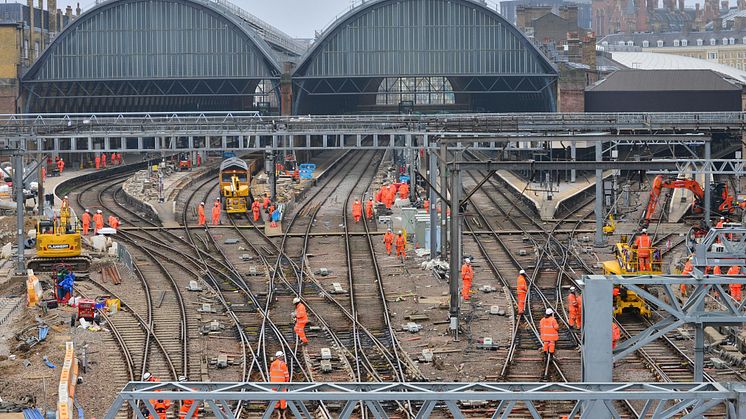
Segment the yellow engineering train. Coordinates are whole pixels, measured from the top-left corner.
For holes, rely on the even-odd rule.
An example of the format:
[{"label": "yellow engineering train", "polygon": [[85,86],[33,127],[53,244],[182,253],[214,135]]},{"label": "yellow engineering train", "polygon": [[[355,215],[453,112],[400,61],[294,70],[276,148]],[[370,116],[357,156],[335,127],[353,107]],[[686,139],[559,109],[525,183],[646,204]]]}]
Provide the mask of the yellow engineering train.
[{"label": "yellow engineering train", "polygon": [[250,191],[251,177],[255,168],[256,163],[254,159],[248,163],[242,159],[235,157],[231,157],[223,161],[220,166],[220,192],[224,210],[229,213],[244,213],[248,211],[250,204]]}]

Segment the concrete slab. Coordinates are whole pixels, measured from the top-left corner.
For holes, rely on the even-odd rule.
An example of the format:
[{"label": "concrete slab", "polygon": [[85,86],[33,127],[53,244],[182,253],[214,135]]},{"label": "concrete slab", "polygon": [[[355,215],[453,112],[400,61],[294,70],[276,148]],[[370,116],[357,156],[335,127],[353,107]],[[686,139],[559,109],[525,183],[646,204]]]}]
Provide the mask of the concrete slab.
[{"label": "concrete slab", "polygon": [[[578,177],[575,183],[566,182],[560,183],[557,187],[558,190],[552,193],[552,199],[548,201],[546,192],[541,192],[533,193],[532,191],[540,188],[539,184],[529,182],[508,171],[498,171],[497,175],[505,181],[515,190],[523,195],[531,201],[539,213],[542,220],[548,221],[554,219],[557,210],[563,202],[591,188],[595,188],[595,175],[591,175],[583,177]],[[606,179],[612,175],[612,171],[604,171],[603,178]]]}]

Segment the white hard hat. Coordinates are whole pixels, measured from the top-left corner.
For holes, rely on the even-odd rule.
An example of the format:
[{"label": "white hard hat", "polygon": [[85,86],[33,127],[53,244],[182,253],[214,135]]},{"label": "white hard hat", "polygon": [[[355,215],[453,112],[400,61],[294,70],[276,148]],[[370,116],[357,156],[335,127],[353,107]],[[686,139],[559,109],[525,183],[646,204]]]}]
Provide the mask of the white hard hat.
[{"label": "white hard hat", "polygon": [[402,234],[402,230],[400,230],[399,229],[398,234]]},{"label": "white hard hat", "polygon": [[723,220],[726,218],[723,216],[721,216],[720,219]]},{"label": "white hard hat", "polygon": [[185,376],[179,376],[178,378],[178,382],[183,382],[187,381],[187,377]]},{"label": "white hard hat", "polygon": [[97,213],[102,213],[102,211],[101,210],[97,210]]},{"label": "white hard hat", "polygon": [[468,258],[465,258],[465,263],[470,264],[471,262],[472,261]]},{"label": "white hard hat", "polygon": [[292,300],[293,304],[297,304],[301,302],[300,298],[297,297]]},{"label": "white hard hat", "polygon": [[68,199],[68,197],[66,194],[63,199]]},{"label": "white hard hat", "polygon": [[573,292],[577,289],[573,286],[570,287],[570,292]]},{"label": "white hard hat", "polygon": [[277,351],[275,355],[276,358],[284,357],[284,353],[281,351]]},{"label": "white hard hat", "polygon": [[85,212],[91,212],[87,209],[85,209]]},{"label": "white hard hat", "polygon": [[152,374],[149,372],[145,372],[142,377],[143,382],[144,381],[149,379],[150,377],[151,379]]},{"label": "white hard hat", "polygon": [[519,272],[519,274],[526,274],[525,270],[521,269]]},{"label": "white hard hat", "polygon": [[546,315],[552,315],[554,313],[552,309],[551,308],[547,308],[546,311]]},{"label": "white hard hat", "polygon": [[200,202],[200,205],[204,206],[206,204],[204,202]]},{"label": "white hard hat", "polygon": [[645,229],[644,227],[642,230],[642,233],[646,233],[647,231],[646,227]]},{"label": "white hard hat", "polygon": [[387,230],[387,231],[391,232],[392,231],[389,227]]}]

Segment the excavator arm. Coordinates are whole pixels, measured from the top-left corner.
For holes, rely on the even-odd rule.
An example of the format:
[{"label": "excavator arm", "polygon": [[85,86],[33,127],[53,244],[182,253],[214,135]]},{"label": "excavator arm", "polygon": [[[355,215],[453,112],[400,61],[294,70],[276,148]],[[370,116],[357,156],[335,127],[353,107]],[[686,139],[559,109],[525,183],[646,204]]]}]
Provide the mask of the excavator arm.
[{"label": "excavator arm", "polygon": [[692,191],[695,197],[695,200],[698,204],[702,202],[704,198],[704,192],[701,187],[696,181],[688,179],[666,179],[661,175],[659,175],[654,178],[647,207],[643,218],[645,225],[649,225],[651,218],[655,211],[663,188],[672,189],[686,189]]}]

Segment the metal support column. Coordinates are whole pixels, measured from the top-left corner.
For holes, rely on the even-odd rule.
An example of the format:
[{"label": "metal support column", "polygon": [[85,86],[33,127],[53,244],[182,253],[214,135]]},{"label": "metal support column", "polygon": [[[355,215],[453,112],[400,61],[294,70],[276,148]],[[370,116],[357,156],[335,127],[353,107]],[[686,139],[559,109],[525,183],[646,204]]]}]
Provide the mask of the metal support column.
[{"label": "metal support column", "polygon": [[[603,169],[597,169],[595,175],[596,175],[595,194],[595,247],[603,247],[607,244],[602,230],[604,222],[603,205]],[[598,162],[602,161],[603,155],[603,142],[597,142],[595,148],[596,161]]]},{"label": "metal support column", "polygon": [[438,164],[436,152],[433,148],[428,154],[429,162],[429,181],[432,187],[429,189],[430,211],[430,253],[431,259],[435,259],[438,252],[437,240],[438,222],[437,208],[436,206],[437,196],[434,187],[437,181],[437,171]]},{"label": "metal support column", "polygon": [[[694,356],[694,371],[693,380],[696,382],[704,382],[704,323],[697,323],[694,325],[695,333]],[[703,298],[696,309],[700,312],[704,312],[705,308],[705,301]]]},{"label": "metal support column", "polygon": [[39,215],[42,216],[44,213],[45,200],[44,197],[45,192],[44,189],[44,185],[45,181],[42,175],[42,171],[46,166],[46,160],[45,156],[41,155],[39,157],[39,163],[37,166],[37,178],[38,182],[37,197],[37,210]]},{"label": "metal support column", "polygon": [[[582,378],[584,382],[613,382],[612,370],[613,366],[612,349],[612,318],[613,306],[612,295],[613,287],[611,282],[605,276],[593,275],[588,277],[583,292],[582,316],[583,320],[582,371]],[[595,418],[610,418],[609,412],[603,405],[594,404],[585,406],[583,416]]]},{"label": "metal support column", "polygon": [[[576,160],[577,151],[576,142],[574,141],[572,142],[571,143],[571,161],[575,162]],[[576,181],[576,171],[575,169],[571,169],[570,180],[573,183],[577,182]]]},{"label": "metal support column", "polygon": [[269,185],[270,193],[270,198],[273,203],[276,199],[276,167],[275,162],[276,158],[274,149],[268,146],[265,152],[265,159],[267,160],[267,164],[265,164],[265,168],[268,172]]},{"label": "metal support column", "polygon": [[[441,251],[441,258],[445,258],[448,253],[448,246],[447,248],[448,240],[448,227],[447,223],[448,217],[448,205],[445,199],[441,199],[440,205],[441,209],[440,225],[441,227],[441,241],[440,245]],[[445,163],[447,155],[447,144],[441,144],[440,149],[440,188],[442,196],[448,198],[447,167]]]},{"label": "metal support column", "polygon": [[[704,188],[704,200],[705,210],[704,219],[708,226],[712,226],[711,219],[711,175],[710,171],[706,168],[704,175],[703,190]],[[705,161],[709,163],[711,159],[711,144],[708,140],[704,144]]]},{"label": "metal support column", "polygon": [[20,152],[14,156],[13,171],[13,185],[16,194],[17,228],[17,253],[16,274],[21,275],[25,273],[24,246],[24,224],[25,198],[23,189],[23,173],[24,171],[23,156]]},{"label": "metal support column", "polygon": [[410,189],[409,198],[411,203],[414,204],[417,195],[416,180],[416,163],[418,156],[417,157],[418,150],[414,146],[413,140],[413,136],[410,135],[408,139],[408,144],[411,148],[409,149],[410,157],[409,175],[410,181]]},{"label": "metal support column", "polygon": [[460,301],[459,296],[461,253],[460,239],[461,231],[459,210],[459,206],[461,183],[460,169],[454,168],[451,172],[451,226],[450,243],[451,247],[449,273],[450,307],[449,305],[450,328],[454,335],[454,339],[458,341],[459,305]]}]

